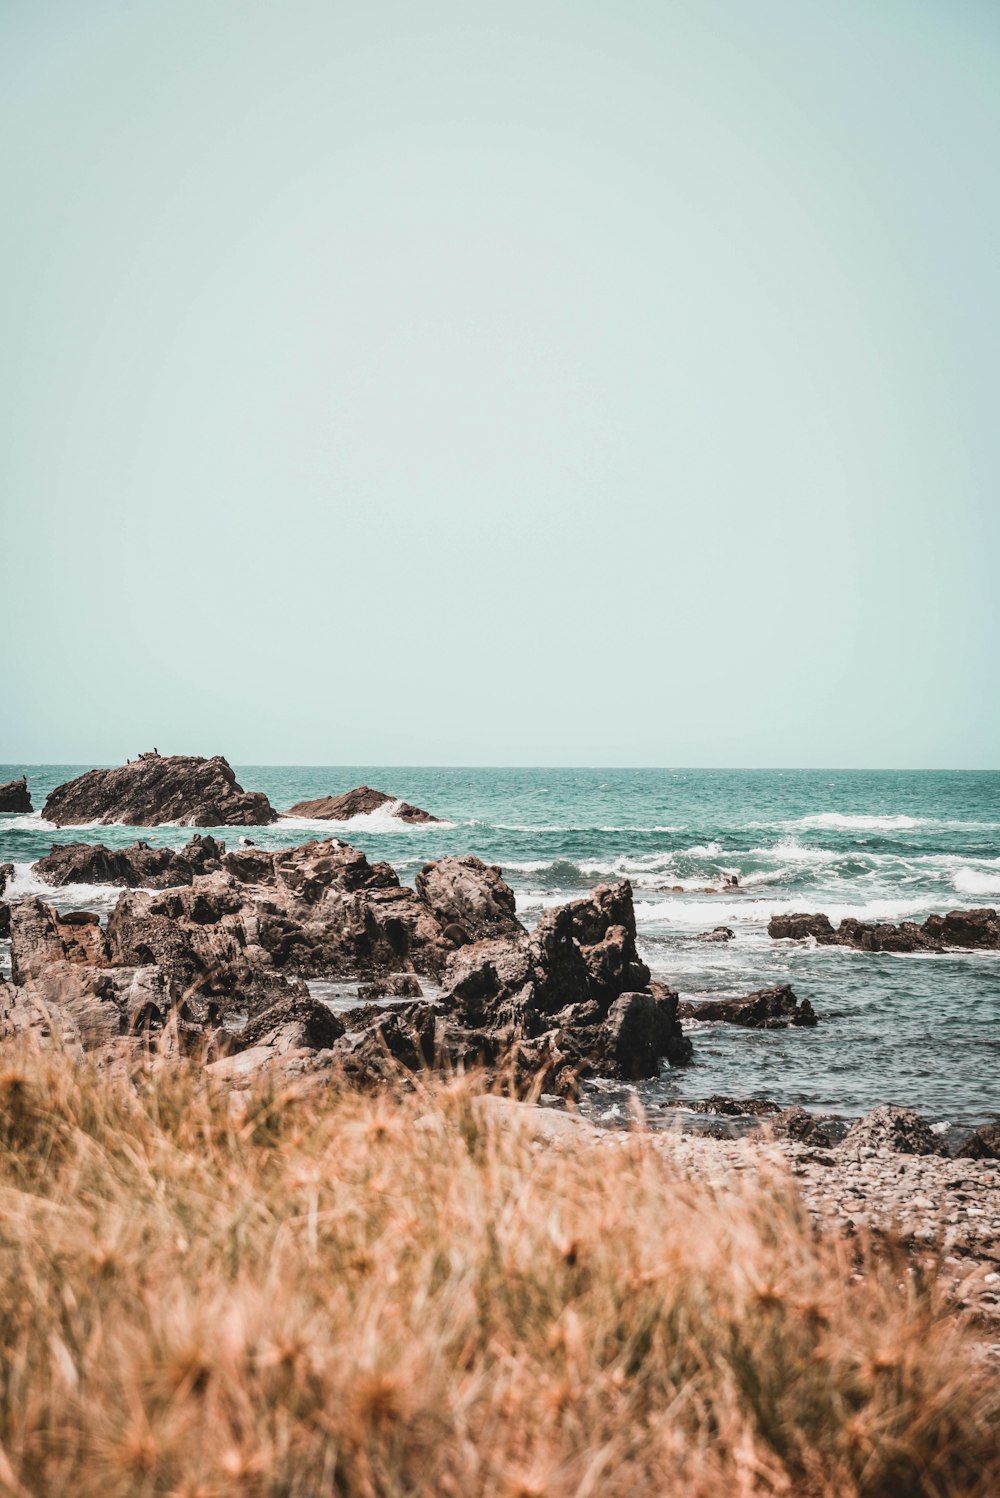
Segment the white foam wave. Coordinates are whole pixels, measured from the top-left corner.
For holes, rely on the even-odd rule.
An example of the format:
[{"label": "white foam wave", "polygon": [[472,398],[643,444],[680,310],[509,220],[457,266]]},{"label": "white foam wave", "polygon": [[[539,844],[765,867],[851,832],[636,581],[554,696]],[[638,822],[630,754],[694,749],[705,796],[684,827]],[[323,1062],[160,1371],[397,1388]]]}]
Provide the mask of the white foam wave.
[{"label": "white foam wave", "polygon": [[895,831],[912,829],[924,824],[925,819],[912,817],[904,814],[890,815],[845,814],[837,812],[829,812],[801,818],[797,824],[804,827],[822,827],[848,830]]},{"label": "white foam wave", "polygon": [[[690,900],[679,897],[673,900],[651,901],[640,900],[635,903],[636,920],[639,926],[659,924],[682,927],[701,926],[710,919],[712,924],[764,925],[775,915],[792,913],[803,908],[802,895],[792,899],[773,900],[759,899],[732,900],[724,896]],[[834,924],[845,918],[873,921],[897,921],[929,913],[927,899],[876,898],[862,903],[834,903],[823,901],[819,906]]]},{"label": "white foam wave", "polygon": [[340,830],[345,829],[378,834],[420,831],[437,831],[453,829],[457,824],[444,820],[427,823],[413,823],[402,820],[398,813],[402,801],[396,800],[367,813],[361,813],[346,819],[314,818],[280,813],[276,826],[323,832],[327,837],[339,835]]},{"label": "white foam wave", "polygon": [[958,893],[977,896],[1000,894],[1000,870],[986,871],[964,866],[955,871],[952,877],[952,885]]},{"label": "white foam wave", "polygon": [[97,883],[78,883],[61,886],[52,885],[39,876],[31,863],[17,861],[14,865],[14,873],[7,883],[3,898],[9,903],[26,897],[37,897],[59,909],[86,909],[106,913],[113,908],[122,892],[121,886]]},{"label": "white foam wave", "polygon": [[845,855],[841,852],[820,848],[812,848],[806,847],[794,840],[786,840],[773,845],[752,848],[747,856],[762,858],[773,858],[782,862],[821,864],[830,863],[843,859]]}]

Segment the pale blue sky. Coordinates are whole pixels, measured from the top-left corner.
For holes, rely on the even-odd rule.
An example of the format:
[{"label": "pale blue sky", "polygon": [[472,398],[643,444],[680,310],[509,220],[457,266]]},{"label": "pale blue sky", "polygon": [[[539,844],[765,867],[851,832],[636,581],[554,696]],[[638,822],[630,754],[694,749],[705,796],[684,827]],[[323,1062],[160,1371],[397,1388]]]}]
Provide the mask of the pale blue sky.
[{"label": "pale blue sky", "polygon": [[0,760],[116,762],[155,742],[162,751],[223,752],[236,762],[1000,766],[1000,605],[1000,7],[991,0],[748,0],[396,3],[324,0],[1,0],[0,129],[5,230],[0,247],[2,578],[5,630]]}]

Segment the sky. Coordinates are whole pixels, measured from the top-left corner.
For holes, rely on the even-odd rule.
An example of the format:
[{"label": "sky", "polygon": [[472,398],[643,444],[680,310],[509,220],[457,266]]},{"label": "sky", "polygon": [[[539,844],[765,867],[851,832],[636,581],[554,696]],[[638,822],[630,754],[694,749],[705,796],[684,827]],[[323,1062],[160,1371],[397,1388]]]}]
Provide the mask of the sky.
[{"label": "sky", "polygon": [[0,756],[5,762],[118,763],[141,750],[226,754],[234,763],[1000,767],[1000,7],[992,0],[454,0],[63,0],[0,0],[0,341],[0,594],[4,616]]}]

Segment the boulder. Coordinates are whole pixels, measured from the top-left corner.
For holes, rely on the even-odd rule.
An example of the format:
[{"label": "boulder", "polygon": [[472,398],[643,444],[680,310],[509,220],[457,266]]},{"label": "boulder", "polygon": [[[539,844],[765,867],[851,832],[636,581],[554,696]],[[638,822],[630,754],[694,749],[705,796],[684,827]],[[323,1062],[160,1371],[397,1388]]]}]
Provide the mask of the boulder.
[{"label": "boulder", "polygon": [[994,1121],[981,1126],[966,1138],[955,1152],[956,1158],[984,1159],[1000,1160],[1000,1122]]},{"label": "boulder", "polygon": [[[426,864],[416,876],[415,885],[417,894],[452,940],[459,944],[500,936],[523,934],[523,928],[517,918],[514,892],[505,882],[499,867],[487,865],[475,856],[443,858]],[[458,928],[458,940],[451,933],[453,926]]]},{"label": "boulder", "polygon": [[793,913],[773,916],[768,925],[768,935],[774,939],[786,939],[801,940],[811,937],[821,944],[836,942],[836,933],[828,917],[824,914]]},{"label": "boulder", "polygon": [[0,813],[30,813],[33,809],[26,778],[22,777],[0,785]]},{"label": "boulder", "polygon": [[385,808],[401,821],[412,824],[437,823],[440,819],[423,810],[366,785],[362,785],[340,795],[323,797],[299,802],[292,806],[285,815],[324,820],[346,820]]},{"label": "boulder", "polygon": [[166,848],[154,848],[140,840],[124,849],[110,849],[101,844],[72,843],[54,846],[50,853],[34,864],[34,872],[48,884],[58,887],[80,883],[97,883],[158,889],[191,884],[195,876],[219,871],[226,846],[210,836],[197,835],[179,851]]},{"label": "boulder", "polygon": [[876,1108],[852,1124],[842,1142],[842,1148],[849,1153],[856,1153],[861,1149],[884,1150],[906,1154],[925,1155],[940,1152],[940,1145],[926,1121],[913,1110],[892,1105],[883,1105]]},{"label": "boulder", "polygon": [[812,937],[821,944],[846,946],[866,951],[907,953],[918,952],[940,953],[952,949],[975,949],[1000,950],[1000,918],[993,907],[948,912],[944,915],[931,915],[921,925],[908,921],[898,923],[868,922],[846,917],[836,929],[825,914],[796,913],[771,917],[767,932],[774,939],[801,939]]},{"label": "boulder", "polygon": [[677,1007],[680,1019],[717,1020],[751,1028],[771,1029],[792,1026],[813,1026],[817,1024],[817,1017],[808,999],[799,1000],[789,985],[781,985],[761,990],[740,998],[698,1002],[684,1002]]},{"label": "boulder", "polygon": [[707,932],[699,933],[695,939],[702,942],[713,943],[724,943],[734,939],[735,934],[731,927],[719,926]]},{"label": "boulder", "polygon": [[274,823],[277,815],[262,792],[244,792],[224,757],[162,756],[152,753],[118,768],[91,770],[54,790],[46,800],[42,816],[59,826],[92,823],[152,826],[166,823],[195,826],[247,826]]}]

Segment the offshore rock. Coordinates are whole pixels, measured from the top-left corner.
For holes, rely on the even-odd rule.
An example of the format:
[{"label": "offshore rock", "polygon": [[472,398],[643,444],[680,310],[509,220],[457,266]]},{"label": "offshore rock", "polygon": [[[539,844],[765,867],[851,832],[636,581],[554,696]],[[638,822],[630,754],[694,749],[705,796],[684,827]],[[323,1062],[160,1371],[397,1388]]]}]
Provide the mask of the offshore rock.
[{"label": "offshore rock", "polygon": [[33,809],[26,778],[22,777],[0,785],[0,813],[30,813]]},{"label": "offshore rock", "polygon": [[61,886],[79,883],[98,883],[158,889],[191,884],[196,876],[221,870],[225,846],[210,836],[197,835],[179,851],[166,848],[154,848],[140,840],[124,849],[110,849],[101,844],[74,843],[54,846],[50,853],[34,864],[34,872],[52,886]]},{"label": "offshore rock", "polygon": [[277,815],[262,792],[246,792],[237,784],[234,772],[224,757],[165,756],[147,755],[118,768],[92,770],[54,790],[44,803],[43,816],[58,826],[93,823],[153,826],[166,823],[195,826],[254,826],[275,822]]},{"label": "offshore rock", "polygon": [[750,1028],[774,1029],[792,1026],[809,1027],[817,1025],[817,1017],[808,999],[799,1000],[789,985],[782,985],[760,990],[741,998],[679,1004],[678,1011],[680,1018],[723,1021]]},{"label": "offshore rock", "polygon": [[862,1150],[887,1150],[898,1153],[925,1155],[941,1152],[940,1145],[926,1121],[915,1111],[893,1105],[884,1105],[874,1109],[852,1125],[842,1141],[842,1148],[849,1153],[857,1153]]},{"label": "offshore rock", "polygon": [[709,931],[700,933],[694,938],[700,942],[712,943],[724,943],[734,939],[735,935],[733,929],[726,926],[719,926]]},{"label": "offshore rock", "polygon": [[340,795],[323,797],[299,802],[292,806],[285,815],[325,820],[345,820],[386,808],[401,821],[412,824],[437,823],[440,819],[423,810],[366,785],[362,785]]},{"label": "offshore rock", "polygon": [[907,921],[898,923],[866,922],[846,917],[835,929],[825,914],[796,913],[771,917],[767,931],[773,939],[801,939],[812,937],[820,944],[847,946],[867,951],[908,953],[917,952],[941,953],[945,951],[975,949],[1000,950],[1000,918],[995,908],[976,908],[929,916],[921,925]]}]

